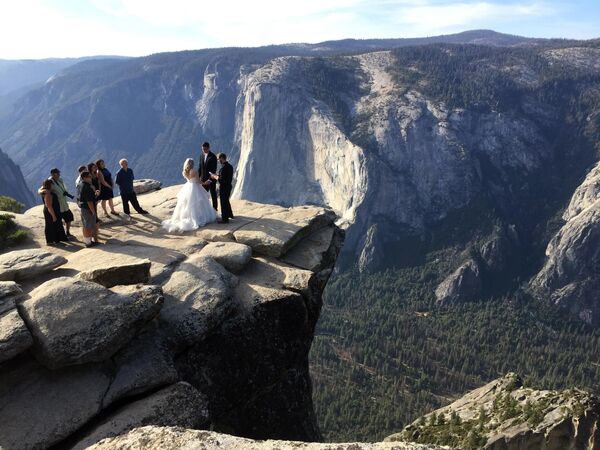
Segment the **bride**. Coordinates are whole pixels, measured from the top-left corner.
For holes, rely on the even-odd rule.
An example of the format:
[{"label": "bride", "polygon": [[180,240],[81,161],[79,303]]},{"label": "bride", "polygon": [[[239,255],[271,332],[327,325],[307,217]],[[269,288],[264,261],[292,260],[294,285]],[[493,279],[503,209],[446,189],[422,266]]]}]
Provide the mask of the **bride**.
[{"label": "bride", "polygon": [[177,203],[171,219],[162,222],[162,227],[169,232],[178,231],[190,231],[198,228],[216,220],[216,212],[213,208],[210,201],[208,192],[203,188],[197,172],[194,168],[194,159],[188,158],[184,163],[182,173],[187,182],[181,189],[177,195]]}]

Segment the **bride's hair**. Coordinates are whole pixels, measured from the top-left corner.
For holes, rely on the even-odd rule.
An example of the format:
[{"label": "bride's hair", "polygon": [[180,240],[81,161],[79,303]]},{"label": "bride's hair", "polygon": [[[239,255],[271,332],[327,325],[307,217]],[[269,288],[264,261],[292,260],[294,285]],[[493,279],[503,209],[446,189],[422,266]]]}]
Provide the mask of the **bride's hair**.
[{"label": "bride's hair", "polygon": [[182,173],[184,177],[184,178],[188,179],[189,178],[189,174],[193,168],[194,166],[194,160],[191,158],[187,158],[184,163]]}]

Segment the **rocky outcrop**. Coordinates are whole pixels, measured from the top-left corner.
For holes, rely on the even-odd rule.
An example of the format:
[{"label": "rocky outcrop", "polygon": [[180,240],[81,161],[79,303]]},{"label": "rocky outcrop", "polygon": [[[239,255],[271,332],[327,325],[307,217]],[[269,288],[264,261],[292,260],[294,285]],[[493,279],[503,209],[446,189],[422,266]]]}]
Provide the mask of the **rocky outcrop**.
[{"label": "rocky outcrop", "polygon": [[450,275],[436,288],[435,295],[438,303],[445,304],[471,301],[476,300],[481,293],[482,288],[481,275],[479,265],[476,261],[471,259],[463,264]]},{"label": "rocky outcrop", "polygon": [[448,447],[429,445],[423,445],[403,442],[383,443],[344,443],[326,444],[286,441],[255,441],[229,435],[221,434],[210,431],[199,431],[179,428],[149,426],[136,429],[118,437],[103,440],[91,447],[90,450],[125,450],[146,448],[151,449],[165,449],[211,450],[228,449],[264,450],[406,450],[441,450]]},{"label": "rocky outcrop", "polygon": [[511,373],[469,393],[448,406],[435,411],[420,418],[407,427],[399,434],[388,437],[386,441],[409,440],[424,443],[445,443],[453,447],[504,450],[533,449],[592,450],[600,448],[600,401],[597,397],[576,389],[564,391],[541,391],[524,387],[519,377]]},{"label": "rocky outcrop", "polygon": [[531,288],[535,294],[543,299],[559,306],[588,323],[595,325],[600,325],[600,298],[598,294],[600,287],[600,224],[600,165],[597,165],[589,174],[575,192],[563,217],[567,221],[550,242],[546,250],[547,259],[542,269],[531,282]]},{"label": "rocky outcrop", "polygon": [[[331,211],[320,207],[285,208],[242,201],[232,203],[236,218],[226,225],[211,224],[196,232],[168,234],[160,228],[160,222],[172,214],[179,185],[139,196],[141,205],[151,213],[125,225],[117,222],[102,230],[107,244],[87,250],[78,241],[46,253],[65,261],[62,268],[25,278],[20,287],[13,282],[0,283],[4,311],[0,316],[0,445],[7,450],[60,446],[80,448],[144,425],[208,428],[256,438],[285,438],[314,441],[320,437],[313,410],[307,358],[321,305],[321,295],[344,239]],[[37,207],[14,219],[33,236],[32,246],[44,245],[43,228],[39,226],[41,207]],[[143,279],[135,278],[129,270],[145,257]],[[216,236],[219,240],[207,243],[206,236]],[[77,221],[72,232],[79,234]]]},{"label": "rocky outcrop", "polygon": [[32,206],[35,202],[34,196],[28,187],[20,168],[0,149],[0,195],[11,197],[21,203],[28,207]]}]

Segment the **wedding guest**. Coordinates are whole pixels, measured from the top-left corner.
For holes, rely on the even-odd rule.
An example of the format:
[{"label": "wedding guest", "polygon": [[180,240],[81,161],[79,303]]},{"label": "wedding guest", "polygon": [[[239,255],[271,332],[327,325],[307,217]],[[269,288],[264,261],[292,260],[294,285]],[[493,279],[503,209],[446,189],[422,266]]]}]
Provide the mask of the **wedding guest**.
[{"label": "wedding guest", "polygon": [[95,194],[95,215],[97,223],[102,223],[98,216],[97,211],[97,203],[100,196],[100,185],[98,177],[98,168],[96,164],[92,162],[88,164],[87,168],[91,176],[92,184]]},{"label": "wedding guest", "polygon": [[68,241],[62,222],[60,214],[60,208],[58,196],[52,191],[53,183],[52,179],[46,179],[41,187],[38,191],[42,198],[44,206],[43,212],[45,221],[45,236],[47,244],[50,245]]},{"label": "wedding guest", "polygon": [[98,177],[98,168],[96,164],[97,163],[92,162],[87,165],[87,171],[91,174],[92,180],[92,184],[95,189],[96,194],[96,198],[100,196],[100,185]]},{"label": "wedding guest", "polygon": [[52,191],[58,198],[61,218],[65,223],[67,237],[72,237],[70,230],[71,224],[74,219],[73,213],[71,212],[67,198],[74,199],[74,195],[69,194],[60,175],[60,171],[57,167],[50,171],[51,177],[48,179],[52,181]]},{"label": "wedding guest", "polygon": [[87,167],[82,165],[83,166],[79,166],[78,170],[78,174],[79,174],[75,182],[76,190],[76,201],[79,207],[80,205],[81,189],[83,182],[81,175],[83,172],[87,171]]},{"label": "wedding guest", "polygon": [[96,214],[96,193],[92,181],[92,176],[90,172],[85,171],[81,173],[82,184],[81,184],[80,207],[83,232],[83,240],[86,247],[92,247],[99,244],[98,237],[98,228]]},{"label": "wedding guest", "polygon": [[106,203],[108,202],[110,209],[110,214],[117,215],[119,214],[114,210],[113,197],[114,197],[113,188],[112,176],[110,172],[106,167],[104,161],[100,159],[96,163],[97,169],[97,177],[99,182],[100,188],[100,194],[99,198],[101,201],[101,205],[104,212],[106,216],[110,216],[106,208]]},{"label": "wedding guest", "polygon": [[220,152],[217,157],[221,165],[218,174],[214,174],[212,178],[219,182],[219,197],[221,208],[221,219],[220,223],[228,223],[230,219],[234,219],[229,199],[231,194],[234,169],[229,163],[225,154]]},{"label": "wedding guest", "polygon": [[139,213],[145,215],[149,213],[140,206],[135,193],[133,185],[134,178],[134,174],[132,170],[128,165],[128,161],[122,158],[119,162],[121,169],[117,172],[115,182],[119,186],[121,199],[122,199],[123,209],[124,213],[130,218],[130,210],[129,205],[130,201],[134,209]]}]

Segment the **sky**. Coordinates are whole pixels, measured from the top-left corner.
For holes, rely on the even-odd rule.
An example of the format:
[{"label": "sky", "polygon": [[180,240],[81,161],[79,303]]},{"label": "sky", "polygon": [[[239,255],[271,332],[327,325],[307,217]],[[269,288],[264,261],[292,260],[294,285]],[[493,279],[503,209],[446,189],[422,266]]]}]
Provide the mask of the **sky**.
[{"label": "sky", "polygon": [[0,0],[0,59],[29,59],[102,55],[140,56],[159,52],[231,46],[253,46],[305,42],[309,43],[348,38],[393,38],[430,36],[453,33],[473,29],[486,29],[532,37],[558,37],[584,39],[600,37],[600,0],[334,0],[208,0]]}]

